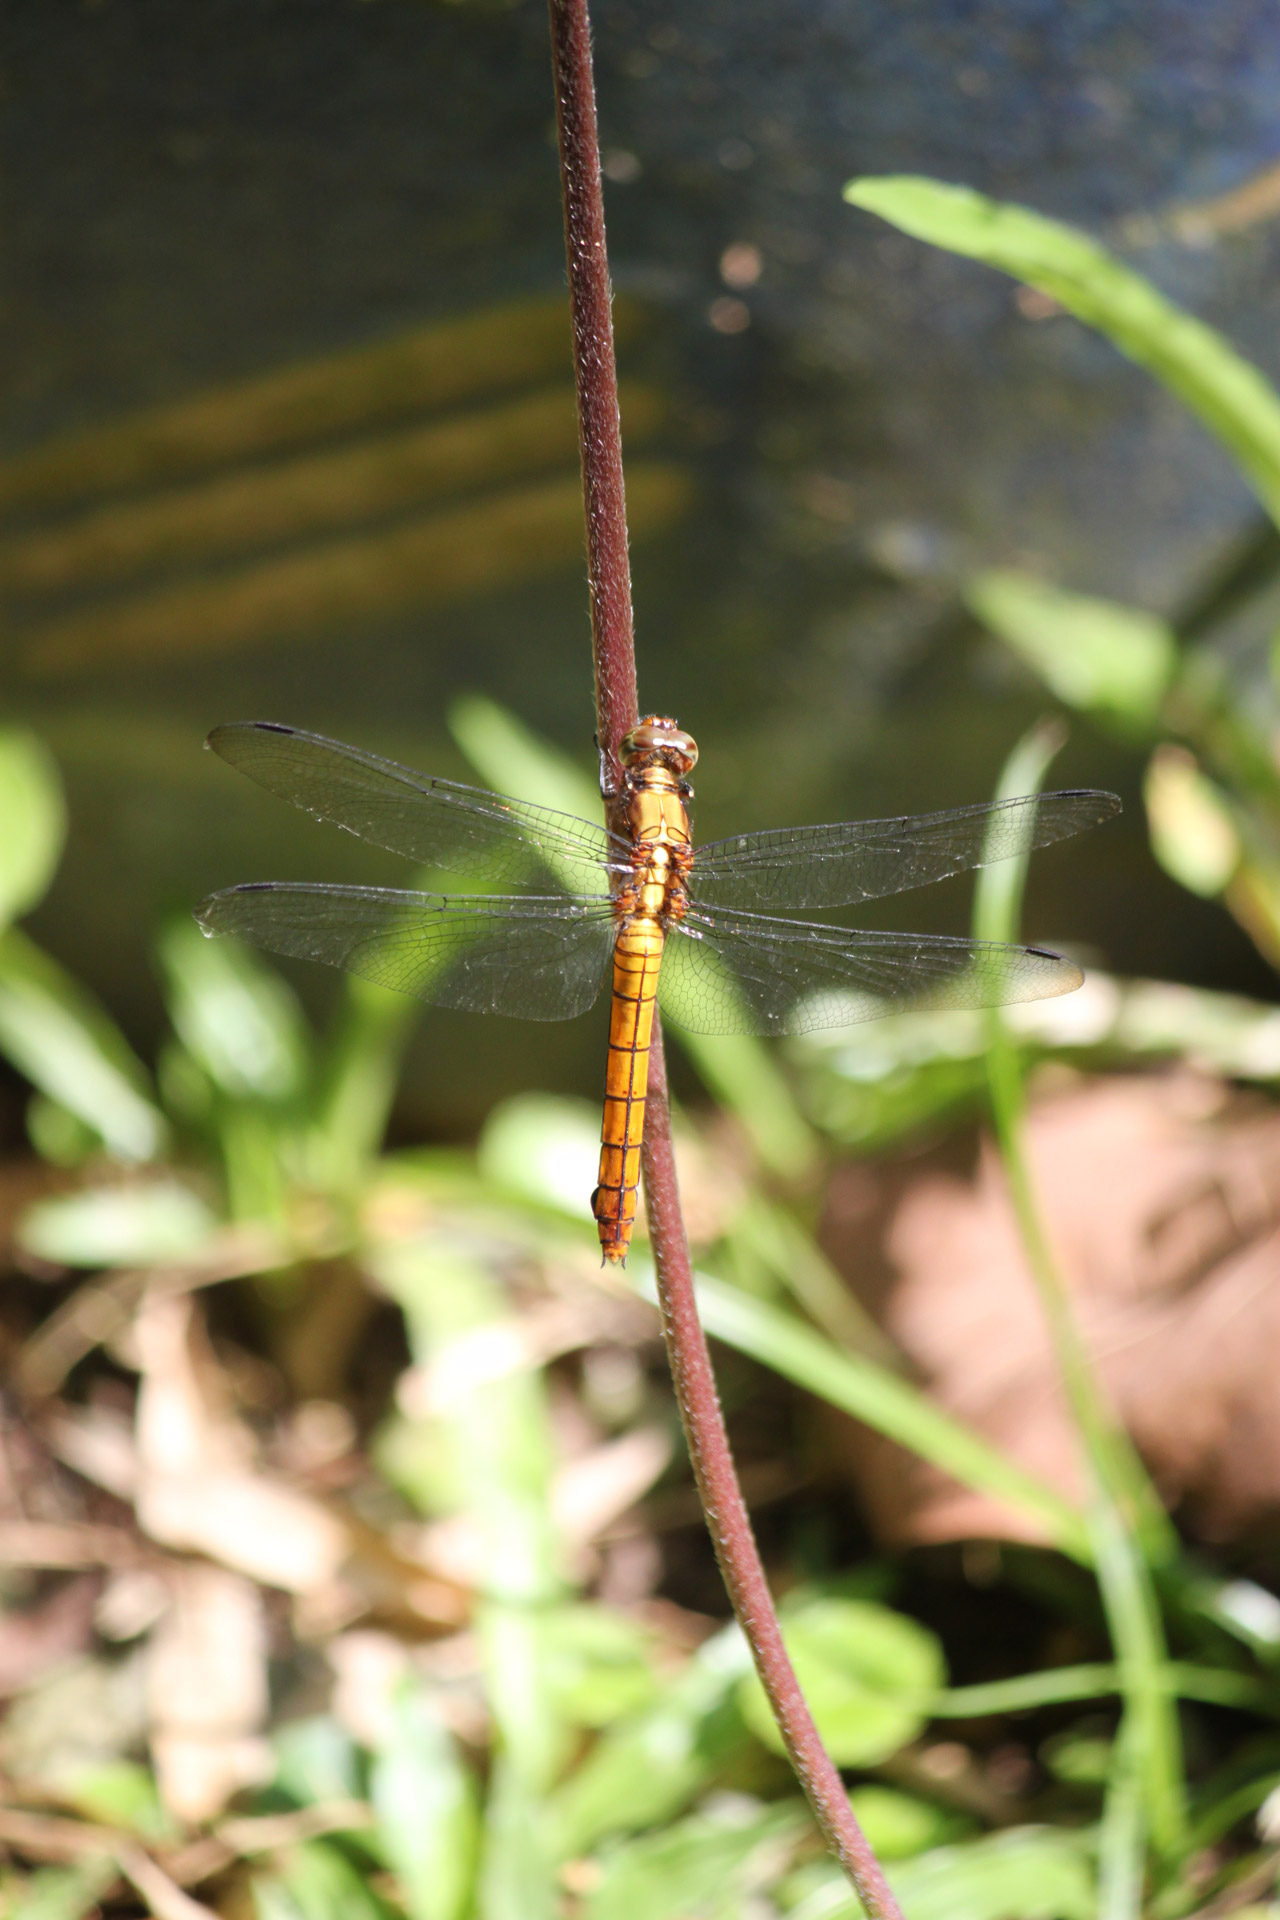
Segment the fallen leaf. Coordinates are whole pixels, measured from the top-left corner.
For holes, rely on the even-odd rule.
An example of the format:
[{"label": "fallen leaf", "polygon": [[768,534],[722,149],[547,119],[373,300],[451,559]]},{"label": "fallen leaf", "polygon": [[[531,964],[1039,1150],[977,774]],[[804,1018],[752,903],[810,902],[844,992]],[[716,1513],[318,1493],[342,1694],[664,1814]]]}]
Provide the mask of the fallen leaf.
[{"label": "fallen leaf", "polygon": [[[1225,1083],[1188,1071],[1090,1081],[1037,1103],[1028,1120],[1027,1144],[1034,1185],[1080,1329],[1110,1402],[1132,1435],[1162,1494],[1192,1531],[1210,1540],[1236,1539],[1280,1521],[1280,1402],[1274,1390],[1274,1355],[1280,1348],[1280,1114],[1233,1100]],[[996,1151],[984,1141],[975,1168],[961,1172],[939,1160],[881,1171],[855,1167],[834,1181],[823,1236],[831,1256],[942,1405],[1074,1501],[1085,1495],[1083,1462]],[[844,1424],[843,1453],[863,1490],[880,1536],[891,1542],[1037,1537],[1026,1518],[961,1485],[865,1428]]]},{"label": "fallen leaf", "polygon": [[213,1818],[237,1790],[269,1777],[272,1767],[270,1749],[259,1733],[267,1712],[267,1645],[261,1594],[251,1581],[224,1568],[194,1562],[171,1569],[171,1604],[152,1634],[147,1653],[147,1689],[151,1747],[161,1799],[175,1818],[192,1824]]},{"label": "fallen leaf", "polygon": [[650,1426],[635,1429],[566,1462],[556,1472],[551,1492],[552,1513],[559,1535],[570,1549],[579,1549],[589,1544],[640,1500],[664,1471],[673,1454],[673,1435],[666,1427]]},{"label": "fallen leaf", "polygon": [[151,1538],[168,1547],[202,1553],[267,1585],[304,1593],[331,1584],[348,1553],[343,1524],[316,1499],[258,1470],[253,1437],[234,1414],[229,1391],[202,1336],[194,1300],[183,1296],[155,1296],[145,1301],[135,1323],[134,1342],[141,1375],[137,1414],[138,1475],[136,1508],[139,1524]]},{"label": "fallen leaf", "polygon": [[[35,1683],[44,1671],[86,1651],[90,1641],[98,1582],[90,1578],[64,1583],[39,1604],[23,1612],[11,1607],[0,1615],[0,1696],[7,1697]],[[49,1565],[48,1559],[17,1558],[5,1554],[5,1535],[24,1525],[39,1533],[93,1532],[97,1529],[64,1529],[43,1527],[35,1523],[0,1523],[0,1560],[8,1559],[8,1564]],[[86,1562],[62,1559],[53,1565],[82,1565]]]}]

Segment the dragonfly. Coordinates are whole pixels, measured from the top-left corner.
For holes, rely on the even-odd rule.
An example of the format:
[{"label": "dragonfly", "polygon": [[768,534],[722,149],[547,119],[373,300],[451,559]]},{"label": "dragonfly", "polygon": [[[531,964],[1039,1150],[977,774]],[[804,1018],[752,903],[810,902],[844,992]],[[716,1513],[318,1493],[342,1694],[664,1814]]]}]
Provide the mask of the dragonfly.
[{"label": "dragonfly", "polygon": [[277,723],[247,722],[216,727],[206,744],[228,763],[292,805],[436,872],[458,876],[465,890],[445,893],[343,884],[259,881],[214,892],[195,911],[205,934],[235,936],[279,954],[326,963],[437,1006],[540,1020],[568,1019],[587,1011],[610,980],[611,1004],[599,1178],[591,1203],[605,1263],[624,1262],[635,1222],[655,1007],[674,1024],[700,1034],[794,1035],[912,1008],[987,1008],[1069,993],[1084,979],[1072,961],[1048,949],[946,936],[865,930],[792,916],[860,904],[1041,847],[1107,820],[1121,809],[1114,794],[1082,789],[1014,798],[918,816],[748,832],[694,848],[689,816],[697,743],[669,717],[650,713],[625,734],[618,753],[623,775],[604,825],[444,779],[432,778],[350,745]]}]

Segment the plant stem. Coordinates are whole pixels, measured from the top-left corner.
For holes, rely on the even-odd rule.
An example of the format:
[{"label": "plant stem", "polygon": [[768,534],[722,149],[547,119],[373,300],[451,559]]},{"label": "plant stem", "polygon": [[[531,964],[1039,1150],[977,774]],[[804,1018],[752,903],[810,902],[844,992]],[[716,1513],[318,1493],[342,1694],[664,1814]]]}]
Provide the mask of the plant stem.
[{"label": "plant stem", "polygon": [[661,1036],[655,1026],[643,1150],[645,1196],[665,1343],[699,1494],[725,1584],[794,1769],[819,1826],[873,1920],[901,1920],[899,1908],[852,1810],[838,1771],[825,1751],[787,1653],[733,1460],[704,1331],[697,1311],[692,1264],[680,1206]]},{"label": "plant stem", "polygon": [[621,782],[617,745],[638,716],[632,609],[621,438],[589,20],[586,0],[549,0],[553,59],[587,539],[598,742],[602,758],[602,782],[611,794]]},{"label": "plant stem", "polygon": [[[825,1751],[789,1661],[735,1470],[694,1294],[692,1265],[679,1201],[660,1026],[655,1017],[643,1154],[645,1193],[663,1325],[676,1394],[707,1521],[728,1592],[794,1767],[817,1821],[872,1920],[902,1920],[901,1911],[854,1816],[838,1771]],[[638,715],[621,444],[587,0],[549,0],[585,502],[598,735],[606,799],[620,785],[619,741]]]}]

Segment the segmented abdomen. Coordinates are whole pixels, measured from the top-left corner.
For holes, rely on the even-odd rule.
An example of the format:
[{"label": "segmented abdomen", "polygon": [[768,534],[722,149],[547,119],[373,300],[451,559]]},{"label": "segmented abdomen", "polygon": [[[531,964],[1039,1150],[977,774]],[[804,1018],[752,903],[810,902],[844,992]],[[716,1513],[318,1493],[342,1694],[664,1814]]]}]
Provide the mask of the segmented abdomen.
[{"label": "segmented abdomen", "polygon": [[636,918],[619,934],[614,951],[612,999],[599,1176],[592,1203],[604,1259],[616,1263],[625,1260],[636,1214],[654,1006],[665,938],[656,919]]}]

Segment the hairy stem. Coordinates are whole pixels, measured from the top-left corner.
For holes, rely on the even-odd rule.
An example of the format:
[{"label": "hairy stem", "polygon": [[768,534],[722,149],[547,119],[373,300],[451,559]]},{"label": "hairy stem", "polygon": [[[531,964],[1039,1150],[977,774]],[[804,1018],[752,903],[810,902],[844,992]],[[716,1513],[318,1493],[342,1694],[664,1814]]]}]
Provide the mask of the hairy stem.
[{"label": "hairy stem", "polygon": [[661,1034],[655,1028],[643,1150],[645,1197],[664,1335],[678,1403],[701,1500],[724,1581],[795,1772],[821,1830],[873,1920],[901,1920],[900,1909],[850,1805],[838,1771],[825,1750],[787,1653],[731,1452],[705,1335],[697,1312],[693,1270],[679,1200]]},{"label": "hairy stem", "polygon": [[598,739],[604,784],[611,793],[620,783],[619,741],[638,716],[631,591],[620,424],[589,21],[586,0],[550,0],[551,31],[586,524]]},{"label": "hairy stem", "polygon": [[[697,1315],[691,1259],[679,1201],[660,1026],[655,1018],[643,1152],[644,1185],[662,1320],[675,1389],[699,1491],[725,1584],[800,1783],[822,1831],[873,1920],[902,1920],[901,1912],[849,1804],[839,1773],[824,1749],[788,1657],[732,1458],[703,1328]],[[585,501],[598,734],[606,795],[621,782],[617,745],[638,714],[621,444],[587,0],[549,0]]]}]

